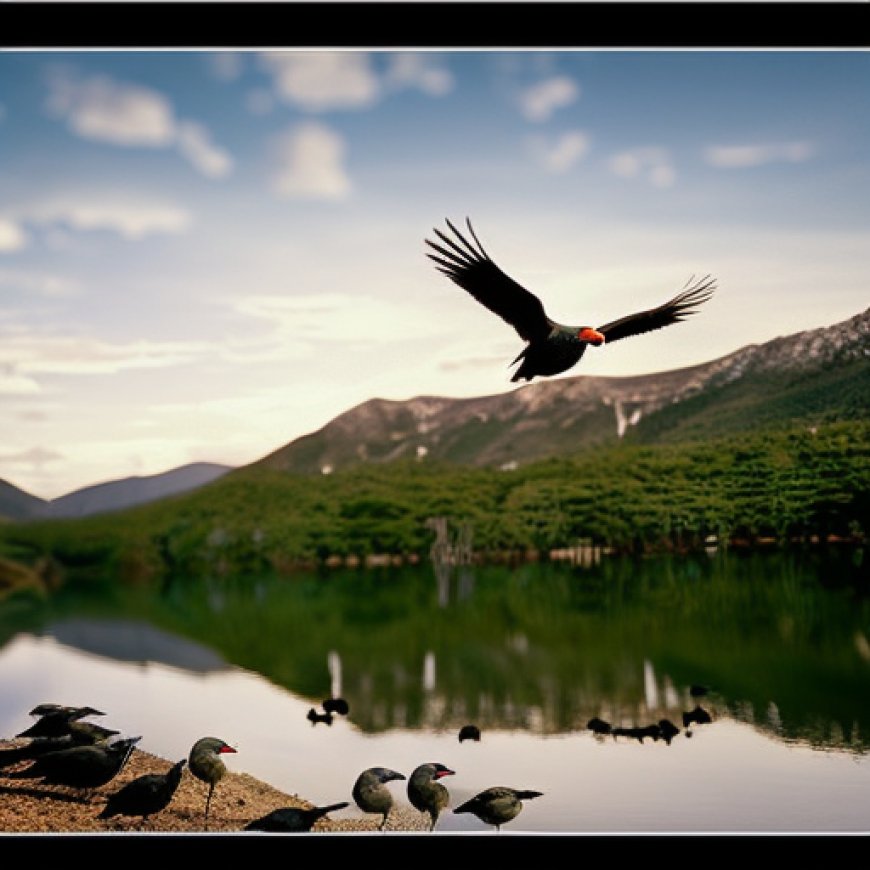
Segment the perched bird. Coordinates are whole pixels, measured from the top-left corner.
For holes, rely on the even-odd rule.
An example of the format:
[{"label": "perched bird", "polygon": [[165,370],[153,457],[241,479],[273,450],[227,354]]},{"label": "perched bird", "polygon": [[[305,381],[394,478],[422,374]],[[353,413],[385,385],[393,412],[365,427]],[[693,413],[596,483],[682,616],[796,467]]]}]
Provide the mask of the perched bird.
[{"label": "perched bird", "polygon": [[336,713],[340,715],[347,715],[349,712],[349,706],[347,701],[342,698],[331,698],[323,701],[322,705],[323,709],[326,713]]},{"label": "perched bird", "polygon": [[8,774],[9,779],[41,779],[44,784],[67,786],[82,789],[94,789],[107,783],[120,772],[136,744],[142,738],[138,736],[97,743],[93,745],[79,746],[47,753],[38,757],[26,769]]},{"label": "perched bird", "polygon": [[687,728],[693,723],[700,724],[710,723],[712,720],[711,715],[698,704],[694,709],[690,711],[682,713],[682,719],[684,727]]},{"label": "perched bird", "polygon": [[0,768],[4,768],[23,760],[29,760],[48,753],[77,746],[92,745],[103,741],[119,733],[118,731],[102,727],[94,723],[79,721],[71,721],[69,725],[69,733],[58,737],[39,737],[31,738],[25,746],[0,749]]},{"label": "perched bird", "polygon": [[222,740],[214,737],[204,737],[196,741],[190,752],[188,760],[189,770],[196,778],[209,785],[209,789],[205,809],[205,825],[207,826],[210,803],[215,787],[228,771],[220,755],[228,753],[234,753],[238,751]]},{"label": "perched bird", "polygon": [[250,831],[279,832],[296,833],[310,831],[316,821],[331,812],[345,808],[350,804],[346,801],[326,806],[305,809],[299,808],[280,808],[258,819],[252,821],[243,829]]},{"label": "perched bird", "polygon": [[480,729],[476,725],[470,724],[462,726],[459,732],[458,737],[459,742],[466,740],[480,741],[481,737]]},{"label": "perched bird", "polygon": [[588,345],[597,346],[671,325],[694,313],[697,306],[708,300],[715,289],[715,281],[709,275],[692,284],[690,279],[685,288],[671,300],[655,308],[635,313],[595,328],[588,326],[570,326],[558,323],[548,317],[539,298],[506,275],[490,258],[483,248],[469,221],[465,219],[476,248],[447,220],[447,224],[455,236],[455,241],[436,228],[435,233],[443,245],[426,240],[426,244],[438,254],[427,253],[439,270],[514,328],[528,344],[513,361],[511,365],[523,360],[510,381],[530,380],[536,376],[550,376],[566,371],[579,362]]},{"label": "perched bird", "polygon": [[673,737],[680,733],[680,729],[669,719],[661,719],[658,724],[662,738],[669,746],[673,738]]},{"label": "perched bird", "polygon": [[394,780],[406,780],[404,775],[388,768],[380,767],[373,767],[362,772],[357,779],[352,790],[352,796],[358,807],[365,812],[381,814],[383,818],[378,829],[383,830],[386,824],[389,813],[393,805],[393,795],[385,784]]},{"label": "perched bird", "polygon": [[108,819],[118,815],[131,816],[141,816],[143,825],[148,817],[162,810],[169,804],[177,789],[181,780],[183,769],[187,761],[183,759],[175,764],[165,774],[149,774],[143,775],[127,783],[109,797],[105,807],[97,818]]},{"label": "perched bird", "polygon": [[611,733],[612,729],[612,725],[609,723],[597,717],[594,717],[587,722],[587,728],[597,735],[605,735]]},{"label": "perched bird", "polygon": [[31,711],[31,715],[39,715],[38,719],[28,728],[16,735],[16,737],[62,737],[70,732],[70,723],[89,716],[106,714],[89,706],[77,707],[60,707],[60,705],[46,704],[35,707],[34,711],[45,710],[44,714]]},{"label": "perched bird", "polygon": [[478,817],[482,822],[495,826],[496,830],[500,830],[500,826],[512,820],[519,814],[523,807],[522,801],[540,797],[543,793],[537,791],[519,790],[507,787],[497,786],[486,789],[454,810],[454,814],[471,813]]},{"label": "perched bird", "polygon": [[431,820],[429,831],[433,830],[440,814],[447,806],[449,801],[449,792],[438,780],[443,777],[456,773],[442,764],[433,762],[420,765],[412,773],[407,785],[407,795],[410,802],[418,811],[428,813]]},{"label": "perched bird", "polygon": [[321,722],[331,726],[333,720],[333,716],[330,712],[319,713],[312,707],[307,714],[307,718],[315,725]]}]

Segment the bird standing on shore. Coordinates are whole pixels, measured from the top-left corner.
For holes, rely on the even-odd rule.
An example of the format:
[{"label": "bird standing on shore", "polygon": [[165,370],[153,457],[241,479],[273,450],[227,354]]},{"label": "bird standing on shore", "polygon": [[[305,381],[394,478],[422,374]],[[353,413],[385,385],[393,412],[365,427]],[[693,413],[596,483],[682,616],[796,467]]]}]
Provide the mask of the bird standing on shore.
[{"label": "bird standing on shore", "polygon": [[0,749],[0,768],[4,768],[23,760],[31,760],[47,753],[80,746],[91,745],[102,742],[119,733],[118,731],[102,727],[94,723],[79,721],[70,721],[69,726],[69,733],[58,737],[32,737],[26,745],[4,749]]},{"label": "bird standing on shore", "polygon": [[350,804],[346,801],[322,807],[302,808],[279,808],[260,818],[252,821],[243,830],[254,831],[296,833],[310,831],[317,820],[332,812],[345,808]]},{"label": "bird standing on shore", "polygon": [[407,795],[411,804],[418,810],[429,814],[431,820],[429,830],[434,830],[440,813],[446,808],[449,802],[449,792],[438,780],[443,777],[456,773],[441,763],[425,763],[415,769],[408,780],[407,789]]},{"label": "bird standing on shore", "polygon": [[213,737],[203,737],[194,744],[190,752],[188,760],[189,770],[195,777],[209,786],[205,810],[205,825],[207,829],[210,802],[216,785],[228,771],[220,756],[227,753],[237,753],[235,749],[221,739]]},{"label": "bird standing on shore", "polygon": [[495,826],[498,832],[500,826],[515,818],[519,814],[523,807],[522,801],[540,797],[544,793],[528,790],[519,790],[508,787],[496,786],[485,790],[453,810],[454,814],[471,813],[478,817],[482,822]]},{"label": "bird standing on shore", "polygon": [[142,738],[137,736],[86,746],[79,746],[47,753],[36,758],[30,766],[23,770],[6,775],[12,779],[41,779],[43,784],[67,786],[79,789],[94,789],[107,783],[121,771],[135,745]]},{"label": "bird standing on shore", "polygon": [[148,817],[162,810],[169,804],[179,785],[184,767],[187,762],[183,759],[175,764],[165,774],[145,774],[127,783],[109,797],[105,807],[97,818],[108,819],[118,815],[142,817],[141,823],[144,825]]},{"label": "bird standing on shore", "polygon": [[71,723],[89,716],[101,716],[106,714],[89,706],[77,707],[65,707],[53,704],[40,704],[29,713],[39,717],[31,726],[15,736],[20,737],[60,737],[69,734]]},{"label": "bird standing on shore", "polygon": [[597,346],[671,325],[694,313],[697,306],[708,300],[715,289],[715,280],[707,276],[692,284],[692,278],[680,293],[667,302],[655,308],[635,313],[598,327],[565,325],[552,320],[547,315],[539,298],[506,275],[490,258],[481,245],[468,219],[466,219],[469,233],[476,244],[476,249],[448,219],[447,224],[455,236],[455,241],[436,228],[434,232],[443,244],[437,244],[427,239],[426,244],[436,252],[426,254],[437,264],[436,268],[514,328],[527,345],[513,361],[512,365],[523,360],[510,381],[530,380],[536,376],[552,376],[568,370],[579,362],[588,345]]},{"label": "bird standing on shore", "polygon": [[382,814],[382,820],[378,830],[383,830],[386,824],[389,813],[393,805],[393,796],[385,783],[395,780],[406,780],[404,775],[388,768],[380,767],[373,767],[362,772],[357,779],[353,787],[352,796],[358,807],[366,813]]}]

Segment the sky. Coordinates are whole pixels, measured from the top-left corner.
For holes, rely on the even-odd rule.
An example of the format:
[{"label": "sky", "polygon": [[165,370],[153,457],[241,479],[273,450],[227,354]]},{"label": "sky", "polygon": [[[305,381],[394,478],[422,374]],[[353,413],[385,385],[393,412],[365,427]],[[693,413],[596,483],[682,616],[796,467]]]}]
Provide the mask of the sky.
[{"label": "sky", "polygon": [[867,309],[870,262],[870,53],[863,51],[497,51],[312,51],[0,51],[0,478],[49,500],[95,482],[161,472],[196,460],[247,465],[369,398],[490,395],[515,389],[508,364],[524,345],[515,331],[438,272],[424,253],[433,228],[470,218],[484,247],[502,270],[541,297],[550,316],[565,323],[596,325],[667,301],[693,275],[715,275],[717,294],[695,317],[673,327],[589,350],[570,375],[616,376],[656,372],[712,360],[748,344],[839,322]]}]

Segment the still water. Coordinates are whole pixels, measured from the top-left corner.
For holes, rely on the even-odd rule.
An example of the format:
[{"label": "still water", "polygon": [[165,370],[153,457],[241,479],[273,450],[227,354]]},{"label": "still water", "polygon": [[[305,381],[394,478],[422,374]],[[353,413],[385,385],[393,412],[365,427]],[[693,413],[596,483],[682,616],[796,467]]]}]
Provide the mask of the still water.
[{"label": "still water", "polygon": [[[551,565],[460,568],[438,582],[429,567],[330,573],[323,576],[227,578],[127,587],[111,582],[65,589],[48,602],[10,601],[0,607],[0,735],[11,735],[29,725],[28,709],[42,701],[92,705],[107,712],[104,725],[143,736],[139,747],[174,761],[186,756],[194,740],[209,733],[237,747],[227,765],[319,804],[347,800],[358,772],[379,764],[409,774],[419,763],[438,760],[458,772],[447,780],[452,807],[493,784],[542,791],[504,832],[870,832],[870,599],[860,553],[734,555],[641,560],[610,559],[586,568]],[[696,705],[688,690],[695,683],[711,688],[700,701],[714,721],[682,730],[670,743],[595,736],[584,726],[595,715],[619,726],[645,725],[667,717],[682,728],[681,714]],[[305,714],[333,693],[349,700],[350,715],[312,726]],[[474,816],[444,813],[438,831],[484,831]],[[470,721],[482,728],[481,742],[458,742],[458,729]],[[404,783],[391,784],[398,802],[405,802]],[[335,817],[361,815],[352,805]]]}]

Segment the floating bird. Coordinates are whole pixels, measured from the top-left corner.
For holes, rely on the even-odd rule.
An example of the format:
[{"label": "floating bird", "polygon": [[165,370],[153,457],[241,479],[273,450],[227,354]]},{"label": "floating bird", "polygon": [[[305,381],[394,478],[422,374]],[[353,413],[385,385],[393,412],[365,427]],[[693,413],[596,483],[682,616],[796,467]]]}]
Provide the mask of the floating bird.
[{"label": "floating bird", "polygon": [[358,807],[365,812],[381,814],[382,820],[379,829],[383,830],[386,824],[389,813],[393,805],[393,796],[385,784],[391,781],[407,779],[404,775],[388,768],[380,767],[373,767],[362,772],[357,779],[353,787],[352,795]]},{"label": "floating bird", "polygon": [[329,813],[346,807],[350,804],[346,801],[326,806],[305,809],[299,808],[280,808],[258,819],[252,821],[243,829],[250,831],[279,832],[297,833],[310,831],[317,820]]},{"label": "floating bird", "polygon": [[459,742],[462,742],[466,740],[480,741],[481,737],[480,729],[476,725],[470,724],[462,726],[459,732],[458,737]]},{"label": "floating bird", "polygon": [[661,719],[658,724],[661,736],[669,746],[673,738],[673,737],[680,733],[680,729],[669,719]]},{"label": "floating bird", "polygon": [[69,725],[69,733],[59,737],[39,737],[31,738],[27,744],[23,746],[4,749],[0,749],[0,768],[4,768],[23,760],[31,760],[48,753],[78,746],[91,745],[107,740],[109,737],[117,735],[118,731],[102,727],[94,723],[79,721],[71,721]]},{"label": "floating bird", "polygon": [[331,698],[323,701],[322,705],[323,709],[326,713],[336,713],[340,715],[347,715],[349,712],[349,706],[347,701],[342,698]]},{"label": "floating bird", "polygon": [[195,742],[190,752],[188,760],[189,770],[196,778],[209,785],[209,789],[205,809],[205,824],[207,828],[210,803],[215,787],[228,771],[219,755],[238,751],[221,739],[213,737],[204,737]]},{"label": "floating bird", "polygon": [[426,254],[436,263],[439,270],[514,328],[527,345],[510,365],[523,361],[510,381],[530,380],[536,376],[551,376],[566,371],[578,363],[589,344],[595,346],[658,329],[676,323],[696,311],[697,306],[708,300],[715,289],[715,280],[706,276],[693,284],[692,280],[671,300],[655,308],[635,313],[595,328],[588,326],[570,326],[558,323],[548,317],[539,298],[506,275],[490,258],[483,248],[471,225],[470,220],[466,219],[468,230],[477,246],[473,246],[450,221],[445,221],[457,239],[452,239],[436,228],[434,232],[444,245],[437,244],[427,239],[426,244],[437,252]]},{"label": "floating bird", "polygon": [[693,723],[700,724],[710,723],[712,720],[711,715],[698,704],[694,709],[690,711],[682,713],[682,719],[684,727],[687,728]]},{"label": "floating bird", "polygon": [[[89,716],[105,715],[103,712],[88,706],[78,707],[63,707],[51,704],[43,704],[34,708],[30,715],[36,715],[40,716],[31,726],[15,736],[20,737],[60,737],[70,733],[70,723]],[[41,710],[46,712],[33,712]]]},{"label": "floating bird", "polygon": [[319,713],[312,707],[307,714],[307,718],[315,725],[321,722],[331,726],[333,719],[332,713],[327,712],[323,713]]},{"label": "floating bird", "polygon": [[659,726],[655,724],[645,726],[621,727],[612,728],[611,733],[614,738],[620,736],[624,736],[636,739],[643,744],[644,738],[649,737],[656,741],[661,737]]},{"label": "floating bird", "polygon": [[41,779],[43,784],[67,786],[80,789],[94,789],[107,783],[120,772],[136,744],[142,738],[137,736],[86,746],[79,746],[47,753],[38,757],[26,769],[8,774],[9,779]]},{"label": "floating bird", "polygon": [[482,822],[495,826],[498,832],[500,826],[512,820],[519,814],[523,807],[522,801],[540,797],[543,793],[537,791],[519,790],[507,787],[497,786],[486,789],[452,811],[456,814],[465,813],[471,813],[478,817]]},{"label": "floating bird", "polygon": [[97,818],[108,819],[118,815],[142,817],[142,824],[146,823],[147,817],[163,810],[171,801],[179,785],[184,767],[187,762],[185,758],[175,764],[165,774],[145,774],[127,783],[109,797],[105,807]]},{"label": "floating bird", "polygon": [[428,813],[431,820],[429,831],[433,830],[440,814],[447,806],[449,802],[449,792],[438,780],[443,777],[456,773],[441,763],[426,763],[417,767],[412,773],[407,785],[407,795],[410,802],[418,811]]},{"label": "floating bird", "polygon": [[612,729],[612,725],[609,723],[597,717],[594,717],[588,721],[586,726],[588,730],[592,730],[595,735],[605,735],[611,733]]}]

